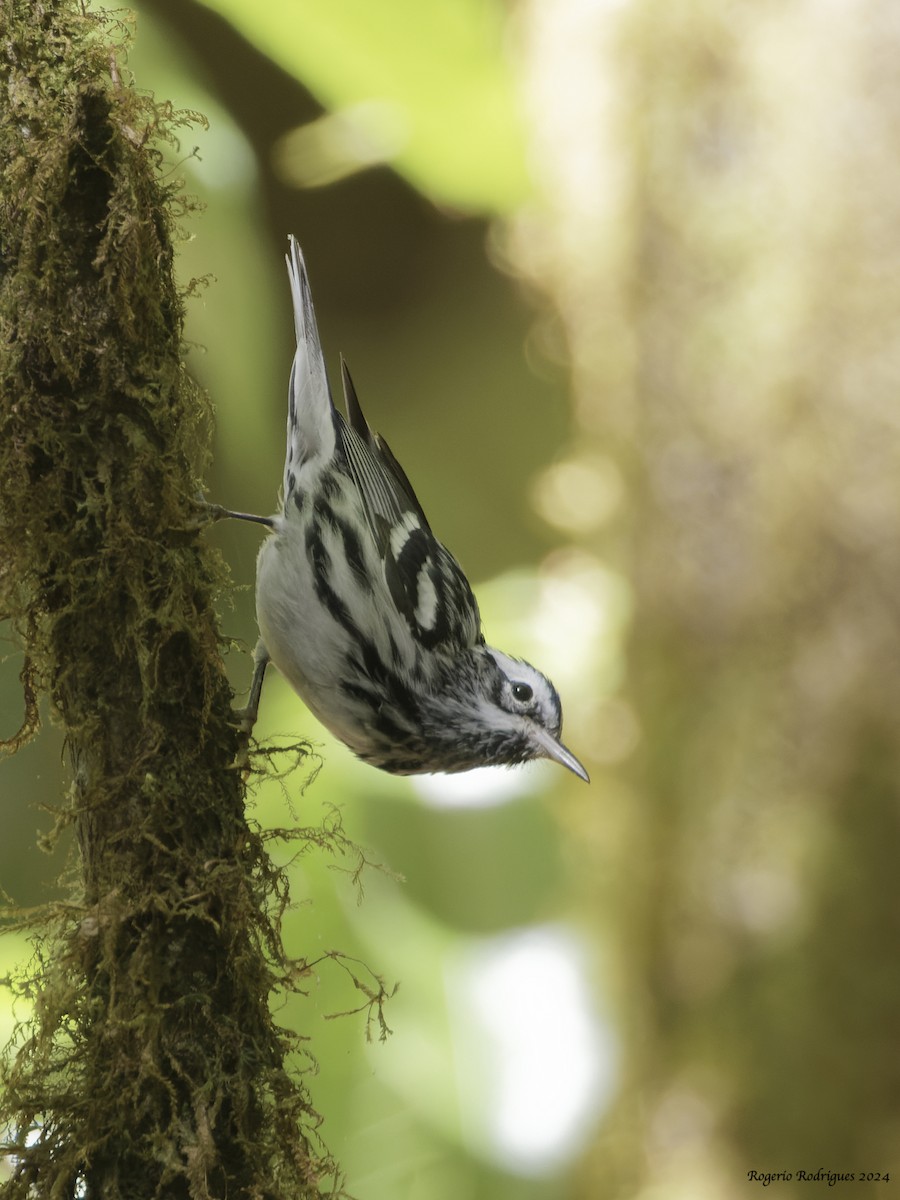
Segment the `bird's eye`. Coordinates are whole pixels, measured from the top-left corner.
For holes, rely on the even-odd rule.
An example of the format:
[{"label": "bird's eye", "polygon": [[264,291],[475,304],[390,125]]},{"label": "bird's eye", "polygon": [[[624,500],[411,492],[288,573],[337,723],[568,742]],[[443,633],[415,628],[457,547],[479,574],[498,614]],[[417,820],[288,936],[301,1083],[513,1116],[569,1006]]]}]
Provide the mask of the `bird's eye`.
[{"label": "bird's eye", "polygon": [[516,701],[524,703],[530,701],[533,696],[533,691],[530,685],[520,682],[514,682],[511,686],[511,692],[513,697]]}]

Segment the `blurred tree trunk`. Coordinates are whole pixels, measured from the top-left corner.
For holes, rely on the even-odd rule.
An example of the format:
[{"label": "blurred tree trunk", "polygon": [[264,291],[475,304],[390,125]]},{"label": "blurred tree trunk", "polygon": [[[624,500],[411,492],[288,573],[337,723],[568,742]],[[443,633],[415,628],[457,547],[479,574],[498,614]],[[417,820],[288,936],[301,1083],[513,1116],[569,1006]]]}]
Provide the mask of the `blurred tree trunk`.
[{"label": "blurred tree trunk", "polygon": [[199,534],[194,504],[208,413],[180,363],[182,306],[173,279],[173,236],[184,202],[160,169],[159,139],[172,138],[179,117],[125,87],[118,24],[71,1],[3,0],[1,22],[6,71],[0,99],[0,398],[0,608],[24,638],[26,718],[19,741],[37,729],[36,697],[45,693],[64,728],[73,771],[72,795],[59,820],[74,824],[81,851],[79,881],[70,901],[47,914],[40,929],[36,974],[20,986],[35,999],[35,1015],[4,1073],[1,1121],[13,1159],[3,1196],[127,1198],[294,1197],[318,1194],[318,1179],[334,1167],[311,1154],[304,1134],[316,1123],[305,1089],[284,1070],[290,1038],[271,1021],[267,996],[288,974],[277,927],[285,885],[247,821],[213,603],[220,568]]},{"label": "blurred tree trunk", "polygon": [[523,7],[536,151],[545,183],[545,207],[511,232],[519,265],[549,292],[561,314],[573,359],[581,443],[573,452],[603,454],[624,482],[623,501],[590,548],[629,578],[633,598],[627,686],[617,701],[631,706],[641,736],[634,751],[609,764],[596,805],[584,805],[585,844],[602,845],[618,881],[592,901],[621,921],[619,1000],[626,1040],[622,1093],[583,1169],[582,1196],[745,1195],[748,1170],[794,1172],[778,1196],[805,1195],[797,1170],[857,1173],[840,1194],[856,1195],[860,1171],[900,1171],[900,986],[897,848],[900,831],[900,333],[900,72],[900,23],[892,6],[641,1],[624,7],[534,2]]}]

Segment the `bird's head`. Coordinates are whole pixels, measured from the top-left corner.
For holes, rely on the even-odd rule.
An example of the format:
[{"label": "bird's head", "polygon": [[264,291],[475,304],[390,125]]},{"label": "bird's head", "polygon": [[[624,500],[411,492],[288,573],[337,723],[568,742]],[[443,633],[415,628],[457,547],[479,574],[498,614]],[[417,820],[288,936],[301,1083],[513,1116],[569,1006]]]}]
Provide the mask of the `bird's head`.
[{"label": "bird's head", "polygon": [[505,738],[512,752],[508,761],[522,761],[544,757],[561,764],[588,783],[588,773],[576,757],[561,743],[562,713],[559,695],[550,680],[528,663],[508,656],[490,647],[484,647],[483,651],[488,668],[482,708],[483,721],[496,733],[499,743]]}]

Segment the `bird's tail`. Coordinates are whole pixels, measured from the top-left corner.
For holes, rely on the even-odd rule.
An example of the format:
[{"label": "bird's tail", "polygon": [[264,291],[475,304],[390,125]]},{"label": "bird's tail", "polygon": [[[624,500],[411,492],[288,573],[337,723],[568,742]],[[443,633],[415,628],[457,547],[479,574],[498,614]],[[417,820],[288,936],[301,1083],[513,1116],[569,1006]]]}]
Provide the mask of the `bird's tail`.
[{"label": "bird's tail", "polygon": [[335,451],[335,414],[318,333],[311,293],[303,256],[296,238],[290,235],[290,251],[286,259],[291,288],[297,345],[290,374],[286,453],[283,488],[284,504],[288,501],[304,471],[315,464],[330,461]]}]

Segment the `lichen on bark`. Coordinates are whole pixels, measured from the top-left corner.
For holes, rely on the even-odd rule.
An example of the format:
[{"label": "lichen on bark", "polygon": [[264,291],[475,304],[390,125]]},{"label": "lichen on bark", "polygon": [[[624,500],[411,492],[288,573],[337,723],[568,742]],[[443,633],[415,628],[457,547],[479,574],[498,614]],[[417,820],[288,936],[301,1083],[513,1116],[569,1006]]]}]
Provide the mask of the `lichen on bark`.
[{"label": "lichen on bark", "polygon": [[4,74],[0,111],[0,609],[24,644],[24,719],[8,750],[36,734],[42,696],[65,734],[73,781],[61,818],[74,826],[80,867],[71,899],[46,910],[36,927],[36,964],[19,985],[35,995],[35,1008],[4,1068],[0,1115],[11,1173],[0,1194],[9,1197],[191,1197],[305,1197],[336,1185],[336,1167],[315,1137],[318,1120],[302,1081],[284,1067],[295,1038],[271,1020],[268,997],[297,974],[286,961],[278,930],[287,887],[244,811],[244,781],[233,765],[238,747],[214,606],[222,569],[201,535],[194,502],[205,453],[208,404],[185,371],[181,355],[182,299],[173,277],[173,248],[186,207],[175,183],[164,179],[160,146],[187,118],[128,87],[121,25],[70,0],[3,0],[0,12]]}]

